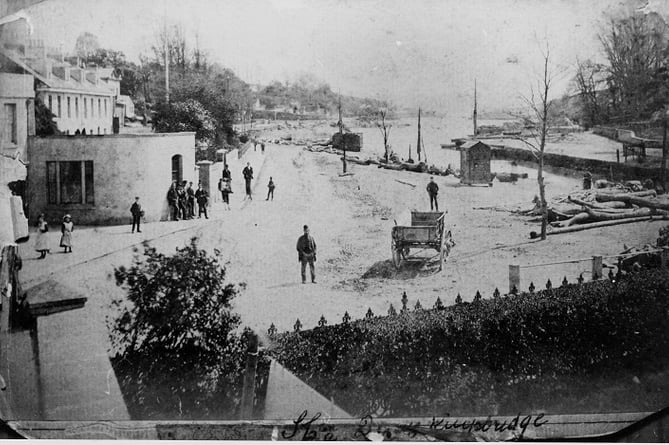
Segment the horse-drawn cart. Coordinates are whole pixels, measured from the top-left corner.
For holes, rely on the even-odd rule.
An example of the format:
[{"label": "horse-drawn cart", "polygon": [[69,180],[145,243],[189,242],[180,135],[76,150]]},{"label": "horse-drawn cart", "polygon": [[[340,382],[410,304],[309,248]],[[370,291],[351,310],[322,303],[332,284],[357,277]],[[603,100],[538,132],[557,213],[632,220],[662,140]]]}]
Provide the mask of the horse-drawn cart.
[{"label": "horse-drawn cart", "polygon": [[411,211],[411,226],[394,226],[391,233],[392,241],[392,260],[396,268],[399,268],[403,260],[409,259],[410,248],[433,248],[439,253],[440,259],[440,266],[439,271],[443,269],[444,260],[450,249],[454,244],[451,237],[450,231],[447,231],[444,221],[446,212],[423,212]]}]

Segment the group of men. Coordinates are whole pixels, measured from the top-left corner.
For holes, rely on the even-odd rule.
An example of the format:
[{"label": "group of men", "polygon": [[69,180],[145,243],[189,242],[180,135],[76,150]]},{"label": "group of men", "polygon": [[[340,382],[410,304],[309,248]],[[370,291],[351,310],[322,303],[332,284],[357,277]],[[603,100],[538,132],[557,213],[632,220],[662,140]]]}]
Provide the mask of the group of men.
[{"label": "group of men", "polygon": [[186,181],[179,182],[173,180],[167,195],[167,199],[171,210],[172,220],[177,221],[180,219],[193,219],[195,216],[195,205],[197,202],[198,210],[198,219],[204,214],[205,218],[208,219],[207,209],[209,198],[208,192],[199,183],[197,190],[193,190],[193,183]]}]

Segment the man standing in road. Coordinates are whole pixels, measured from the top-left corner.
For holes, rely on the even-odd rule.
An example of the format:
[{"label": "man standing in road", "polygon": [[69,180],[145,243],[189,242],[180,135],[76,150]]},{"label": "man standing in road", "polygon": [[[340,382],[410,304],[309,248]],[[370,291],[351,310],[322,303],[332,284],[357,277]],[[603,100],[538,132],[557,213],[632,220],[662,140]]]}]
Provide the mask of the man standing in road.
[{"label": "man standing in road", "polygon": [[132,222],[132,233],[134,233],[136,227],[138,233],[141,233],[140,227],[140,223],[141,217],[143,213],[140,203],[139,204],[140,198],[135,196],[135,201],[132,205],[130,209],[132,216],[133,221]]},{"label": "man standing in road", "polygon": [[253,170],[251,166],[250,167],[250,162],[247,162],[247,166],[243,169],[243,175],[245,180],[246,192],[245,200],[248,196],[248,199],[252,200],[251,187],[251,182],[253,178]]},{"label": "man standing in road", "polygon": [[299,237],[297,242],[298,260],[301,264],[301,271],[302,283],[306,284],[306,265],[309,264],[312,283],[316,283],[315,276],[315,268],[314,264],[316,260],[316,243],[312,236],[309,235],[309,227],[305,224],[303,227],[304,234]]},{"label": "man standing in road", "polygon": [[430,204],[431,210],[439,211],[438,207],[437,198],[439,187],[434,181],[434,177],[430,177],[430,181],[428,184],[426,189],[429,195],[430,200]]},{"label": "man standing in road", "polygon": [[207,209],[209,194],[202,186],[199,182],[197,191],[195,193],[195,197],[197,201],[198,207],[198,218],[201,218],[203,212],[207,220],[208,218]]}]

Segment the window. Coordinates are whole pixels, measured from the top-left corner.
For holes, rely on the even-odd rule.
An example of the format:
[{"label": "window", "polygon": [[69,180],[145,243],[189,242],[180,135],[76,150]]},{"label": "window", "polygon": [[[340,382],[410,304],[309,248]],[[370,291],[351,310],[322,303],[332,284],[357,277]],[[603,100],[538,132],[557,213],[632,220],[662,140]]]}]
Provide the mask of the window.
[{"label": "window", "polygon": [[172,179],[178,183],[181,183],[183,175],[182,171],[183,171],[182,159],[182,155],[174,155],[172,158]]},{"label": "window", "polygon": [[107,104],[107,100],[105,97],[104,101],[104,105],[105,117],[108,117]]},{"label": "window", "polygon": [[57,116],[60,117],[62,116],[61,112],[62,110],[61,105],[62,107],[61,101],[62,103],[61,97],[59,94],[57,97]]},{"label": "window", "polygon": [[75,117],[78,118],[79,118],[79,103],[78,98],[75,98]]},{"label": "window", "polygon": [[84,118],[87,118],[88,116],[88,103],[86,99],[87,98],[83,98],[84,114]]},{"label": "window", "polygon": [[2,127],[2,141],[7,143],[14,144],[18,144],[17,137],[17,111],[16,104],[5,104],[4,109]]},{"label": "window", "polygon": [[98,117],[102,117],[101,108],[101,100],[102,99],[98,98]]},{"label": "window", "polygon": [[93,161],[63,161],[59,162],[47,162],[47,195],[49,204],[94,204]]},{"label": "window", "polygon": [[90,100],[91,117],[92,119],[94,116],[94,100],[92,97]]},{"label": "window", "polygon": [[71,118],[71,99],[68,95],[67,100],[67,117],[70,118]]},{"label": "window", "polygon": [[48,95],[48,106],[49,110],[53,111],[52,100],[52,96],[50,95]]}]

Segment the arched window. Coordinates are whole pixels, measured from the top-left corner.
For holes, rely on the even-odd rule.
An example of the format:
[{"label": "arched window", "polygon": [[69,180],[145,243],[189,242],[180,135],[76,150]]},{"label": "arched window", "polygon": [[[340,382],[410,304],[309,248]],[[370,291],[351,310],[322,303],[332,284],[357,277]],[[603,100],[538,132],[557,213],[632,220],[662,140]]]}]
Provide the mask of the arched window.
[{"label": "arched window", "polygon": [[177,183],[181,183],[183,176],[183,161],[181,155],[174,155],[172,158],[172,180],[177,181]]}]

